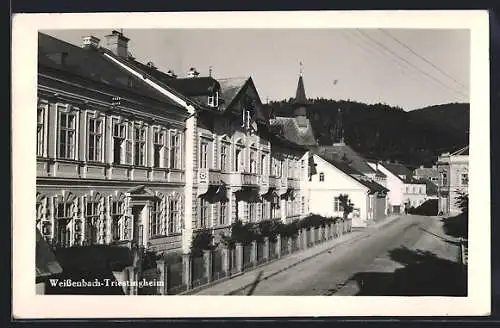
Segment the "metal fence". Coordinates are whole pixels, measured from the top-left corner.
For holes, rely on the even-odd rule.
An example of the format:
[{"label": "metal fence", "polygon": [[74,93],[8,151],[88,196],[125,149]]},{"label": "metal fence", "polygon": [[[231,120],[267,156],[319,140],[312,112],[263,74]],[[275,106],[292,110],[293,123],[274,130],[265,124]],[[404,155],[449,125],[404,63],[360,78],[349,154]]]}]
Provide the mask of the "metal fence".
[{"label": "metal fence", "polygon": [[222,250],[218,249],[213,252],[212,259],[212,280],[217,280],[225,277],[226,276],[226,272],[224,272],[223,267],[223,254]]},{"label": "metal fence", "polygon": [[229,249],[230,254],[229,259],[229,270],[231,274],[233,274],[237,273],[238,269],[237,266],[237,262],[236,251],[233,247],[232,249]]},{"label": "metal fence", "polygon": [[277,242],[275,241],[270,241],[269,244],[269,260],[271,260],[277,258],[277,251],[276,253]]},{"label": "metal fence", "polygon": [[258,242],[257,245],[257,249],[256,260],[258,264],[264,263],[265,261],[264,249],[265,247],[264,242]]},{"label": "metal fence", "polygon": [[[143,279],[147,282],[159,281],[160,277],[158,268],[148,268],[150,269],[143,270],[141,276],[141,280]],[[150,287],[149,284],[145,284],[145,286],[141,286],[139,285],[137,290],[139,295],[158,295],[159,293],[158,288],[156,284],[152,284]]]},{"label": "metal fence", "polygon": [[[308,247],[312,247],[316,244],[323,243],[329,239],[329,230],[332,235],[340,236],[344,230],[349,233],[349,221],[344,224],[339,222],[329,227],[333,228],[333,231],[324,227],[311,230],[302,230],[301,239],[298,235],[291,237],[281,236],[281,249],[277,249],[277,240],[273,241],[269,240],[268,249],[269,254],[264,254],[266,249],[263,241],[257,242],[255,250],[256,254],[251,253],[254,251],[253,244],[242,245],[242,253],[241,264],[244,271],[253,269],[254,265],[274,260],[278,258],[278,251],[283,256],[292,253],[300,251],[305,243]],[[212,252],[211,275],[211,281],[216,281],[228,276],[238,273],[237,252],[235,248],[227,249],[228,255],[227,272],[224,271],[224,251],[221,249],[217,249]],[[167,260],[167,264],[168,284],[167,288],[169,294],[177,294],[186,290],[188,286],[185,285],[183,276],[184,266],[181,256]],[[198,255],[191,257],[191,284],[190,288],[195,288],[207,284],[208,280],[206,257]],[[158,275],[156,269],[145,271],[143,275],[153,279]],[[155,289],[148,290],[148,294],[155,294],[159,292],[156,286]],[[291,244],[289,248],[289,240]]]},{"label": "metal fence", "polygon": [[204,284],[208,282],[208,279],[205,272],[205,263],[203,256],[192,257],[192,283],[193,287],[196,287]]},{"label": "metal fence", "polygon": [[169,294],[177,294],[187,289],[184,283],[183,274],[183,265],[182,260],[176,261],[175,260],[167,264],[167,273],[168,277],[167,282],[168,284],[167,289]]},{"label": "metal fence", "polygon": [[251,244],[249,245],[243,245],[243,269],[246,269],[253,266],[252,260],[251,258],[252,246]]},{"label": "metal fence", "polygon": [[281,239],[281,255],[285,255],[289,253],[288,248],[288,237],[284,237],[282,238]]},{"label": "metal fence", "polygon": [[299,250],[300,248],[299,244],[299,240],[298,236],[291,237],[292,239],[292,252],[295,252]]}]

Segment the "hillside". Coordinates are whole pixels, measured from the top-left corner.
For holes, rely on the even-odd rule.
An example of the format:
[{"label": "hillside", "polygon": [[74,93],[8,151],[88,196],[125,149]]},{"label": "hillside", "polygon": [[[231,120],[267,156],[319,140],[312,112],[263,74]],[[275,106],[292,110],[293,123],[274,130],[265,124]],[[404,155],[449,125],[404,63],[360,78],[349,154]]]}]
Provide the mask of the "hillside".
[{"label": "hillside", "polygon": [[[310,100],[311,104],[308,110],[308,115],[318,141],[321,145],[327,145],[333,143],[332,135],[337,116],[337,110],[341,107],[344,130],[344,139],[352,148],[368,158],[387,160],[397,160],[410,165],[432,165],[440,153],[453,150],[467,143],[467,132],[469,128],[469,104],[454,103],[432,106],[412,111],[407,113],[401,108],[380,104],[371,105],[350,101],[337,101],[319,98]],[[290,99],[279,102],[273,102],[269,104],[273,116],[291,116]]]}]

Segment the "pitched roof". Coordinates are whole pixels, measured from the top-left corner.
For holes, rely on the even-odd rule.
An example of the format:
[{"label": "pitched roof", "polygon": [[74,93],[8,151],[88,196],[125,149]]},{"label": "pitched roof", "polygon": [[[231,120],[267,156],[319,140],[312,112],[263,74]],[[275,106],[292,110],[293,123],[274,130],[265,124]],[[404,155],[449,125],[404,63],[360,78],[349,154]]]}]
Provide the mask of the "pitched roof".
[{"label": "pitched roof", "polygon": [[243,88],[250,78],[249,76],[245,77],[239,77],[225,78],[221,78],[217,80],[220,84],[222,97],[224,99],[224,103],[222,106],[224,109],[227,108],[236,97]]},{"label": "pitched roof", "polygon": [[314,148],[315,152],[321,155],[329,157],[337,161],[342,162],[347,161],[351,167],[364,174],[373,174],[377,172],[373,168],[369,166],[366,160],[349,146],[345,144],[341,143],[327,146],[318,146]]},{"label": "pitched roof", "polygon": [[298,124],[296,118],[282,117],[278,117],[271,120],[270,124],[274,131],[279,134],[284,138],[292,142],[300,145],[309,146],[313,146],[317,145],[316,140],[309,123],[306,128],[300,128]]},{"label": "pitched roof", "polygon": [[62,273],[62,268],[60,264],[57,260],[55,255],[52,251],[49,245],[43,238],[39,230],[36,228],[36,278],[47,277],[56,274]]},{"label": "pitched roof", "polygon": [[209,95],[215,90],[219,87],[219,83],[214,78],[210,77],[199,77],[195,78],[171,78],[165,81],[169,86],[177,90],[185,95],[189,97],[193,97]]},{"label": "pitched roof", "polygon": [[466,146],[450,154],[450,156],[467,155],[469,155],[469,145]]},{"label": "pitched roof", "polygon": [[293,104],[296,105],[300,106],[308,104],[307,98],[305,93],[305,89],[302,75],[300,75],[298,82],[295,99],[293,100]]},{"label": "pitched roof", "polygon": [[381,163],[385,168],[398,177],[402,175],[406,177],[408,177],[412,175],[411,171],[406,167],[402,164],[396,163],[382,162],[384,163]]},{"label": "pitched roof", "polygon": [[38,32],[38,65],[81,77],[89,81],[105,84],[111,87],[150,98],[170,105],[177,106],[177,104],[170,100],[138,78],[134,76],[110,61],[98,49],[86,49],[71,44],[43,33]]},{"label": "pitched roof", "polygon": [[369,189],[370,193],[381,192],[388,192],[389,190],[376,182],[370,179],[360,172],[351,166],[345,163],[339,161],[332,157],[318,154],[314,152],[312,152],[321,158],[358,182]]}]

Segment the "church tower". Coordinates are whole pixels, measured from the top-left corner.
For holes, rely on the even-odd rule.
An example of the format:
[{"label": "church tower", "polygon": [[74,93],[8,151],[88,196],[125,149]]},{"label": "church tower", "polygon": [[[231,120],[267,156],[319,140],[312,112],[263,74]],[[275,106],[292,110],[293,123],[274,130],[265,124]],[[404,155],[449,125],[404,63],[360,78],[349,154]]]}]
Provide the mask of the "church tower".
[{"label": "church tower", "polygon": [[296,94],[295,98],[292,103],[293,109],[293,115],[299,127],[304,127],[304,128],[308,126],[307,113],[307,106],[309,105],[308,101],[306,97],[302,73],[302,63],[300,63],[300,74],[297,87]]},{"label": "church tower", "polygon": [[339,107],[336,122],[333,131],[333,136],[332,134],[333,139],[333,143],[339,145],[343,145],[344,143],[344,130],[342,118],[342,112],[340,108]]}]

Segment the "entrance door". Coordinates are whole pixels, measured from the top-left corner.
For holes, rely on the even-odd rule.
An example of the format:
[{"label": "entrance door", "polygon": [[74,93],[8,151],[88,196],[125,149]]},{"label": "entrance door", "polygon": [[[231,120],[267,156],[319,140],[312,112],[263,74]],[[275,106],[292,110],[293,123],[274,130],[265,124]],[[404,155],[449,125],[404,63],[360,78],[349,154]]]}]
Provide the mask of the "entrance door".
[{"label": "entrance door", "polygon": [[139,245],[142,245],[143,241],[143,231],[142,218],[142,214],[144,209],[144,205],[134,205],[132,208],[132,212],[133,220],[132,224],[133,234],[133,239],[138,242]]}]

